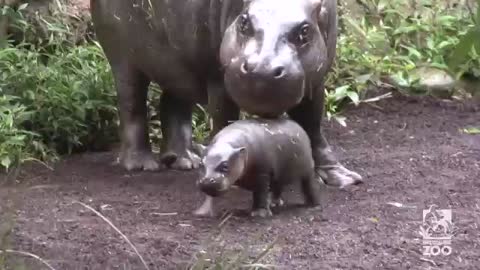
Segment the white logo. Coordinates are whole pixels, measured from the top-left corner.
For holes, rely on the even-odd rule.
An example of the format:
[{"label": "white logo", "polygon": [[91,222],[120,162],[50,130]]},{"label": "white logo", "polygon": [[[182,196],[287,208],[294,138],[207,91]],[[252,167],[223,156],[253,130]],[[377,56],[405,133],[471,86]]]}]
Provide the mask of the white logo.
[{"label": "white logo", "polygon": [[440,254],[446,256],[450,255],[452,253],[451,242],[452,239],[454,226],[452,222],[452,213],[451,209],[437,209],[437,205],[431,205],[429,209],[423,210],[423,222],[419,232],[423,239],[423,255],[428,256],[436,256]]}]

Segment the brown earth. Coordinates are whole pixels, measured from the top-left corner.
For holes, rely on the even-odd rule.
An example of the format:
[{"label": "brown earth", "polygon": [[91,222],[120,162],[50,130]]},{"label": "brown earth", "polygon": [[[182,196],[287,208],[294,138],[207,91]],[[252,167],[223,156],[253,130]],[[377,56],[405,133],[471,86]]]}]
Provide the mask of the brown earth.
[{"label": "brown earth", "polygon": [[[249,209],[250,194],[242,190],[235,190],[217,202],[218,218],[195,218],[190,212],[201,203],[203,197],[194,187],[195,172],[128,173],[110,163],[114,158],[113,153],[90,153],[68,157],[57,165],[53,171],[41,168],[32,168],[19,176],[19,181],[11,181],[0,189],[0,207],[3,229],[7,228],[10,213],[15,217],[7,248],[31,252],[45,259],[57,269],[145,269],[129,245],[100,218],[74,201],[81,201],[100,211],[130,239],[149,264],[150,269],[180,269],[191,261],[196,252],[205,249],[208,243],[238,252],[244,245],[248,254],[255,256],[278,236],[279,240],[262,262],[277,265],[277,269],[480,269],[480,135],[468,135],[459,131],[466,126],[480,126],[480,105],[429,99],[397,97],[370,105],[366,104],[347,110],[348,127],[344,128],[333,122],[325,124],[325,130],[333,148],[342,162],[365,176],[366,184],[342,190],[329,188],[325,191],[323,212],[299,207],[287,207],[277,210],[274,218],[263,220],[247,216],[244,211],[235,211],[223,227],[220,240],[211,243],[210,236],[217,232],[221,211]],[[452,253],[448,256],[423,256],[422,239],[419,233],[422,222],[422,210],[427,208],[434,203],[441,209],[452,209],[455,233],[452,239]],[[299,206],[303,202],[295,186],[287,195],[287,205]],[[35,260],[25,259],[32,269],[43,269]],[[18,262],[19,256],[9,255],[7,262]],[[388,202],[402,203],[408,207],[396,207]]]}]

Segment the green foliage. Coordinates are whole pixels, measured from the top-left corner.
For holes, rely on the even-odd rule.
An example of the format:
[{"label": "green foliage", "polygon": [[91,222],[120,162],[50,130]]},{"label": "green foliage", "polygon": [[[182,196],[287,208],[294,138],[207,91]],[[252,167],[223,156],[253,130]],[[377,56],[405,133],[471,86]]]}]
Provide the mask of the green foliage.
[{"label": "green foliage", "polygon": [[[84,149],[91,145],[103,145],[115,138],[117,121],[114,90],[110,69],[101,49],[97,43],[78,46],[65,41],[65,26],[53,20],[49,25],[49,37],[40,45],[28,43],[13,44],[9,41],[0,52],[0,88],[2,95],[0,106],[1,119],[0,124],[0,153],[1,167],[7,168],[14,164],[33,158],[44,160],[55,157],[57,153],[70,153],[74,150]],[[17,21],[18,25],[28,26]]]},{"label": "green foliage", "polygon": [[471,15],[474,22],[474,26],[469,29],[460,39],[453,51],[448,60],[449,67],[456,72],[458,77],[466,73],[471,73],[475,78],[480,78],[480,0],[477,0],[477,9],[475,15],[472,10]]},{"label": "green foliage", "polygon": [[26,122],[32,120],[32,112],[28,111],[26,106],[19,104],[19,98],[14,96],[6,95],[0,95],[0,165],[8,170],[13,165],[17,164],[34,157],[38,157],[44,160],[55,158],[55,156],[44,144],[38,134],[27,130],[22,127]]},{"label": "green foliage", "polygon": [[[112,83],[109,68],[103,59],[103,55],[100,48],[94,45],[57,49],[54,54],[46,55],[37,50],[20,46],[3,50],[0,60],[0,68],[1,76],[0,85],[4,93],[18,97],[18,102],[30,113],[30,118],[21,125],[26,129],[34,131],[40,135],[47,146],[63,153],[69,153],[75,148],[101,139],[105,136],[109,137],[115,134],[102,134],[109,129],[114,129],[116,112],[114,94],[111,87]],[[42,61],[43,56],[47,56],[46,60]]]},{"label": "green foliage", "polygon": [[[338,40],[337,57],[334,69],[327,81],[327,117],[336,116],[341,108],[340,104],[345,99],[358,103],[358,96],[361,100],[365,90],[370,86],[378,87],[393,80],[397,86],[412,90],[417,90],[418,76],[414,71],[419,68],[427,66],[441,69],[451,73],[455,72],[459,77],[465,74],[472,74],[480,79],[480,58],[477,47],[470,45],[474,36],[479,37],[475,29],[474,18],[463,4],[455,7],[446,7],[447,1],[426,0],[418,1],[392,0],[361,0],[355,2],[360,3],[361,14],[355,14],[349,13],[349,7],[342,6],[343,15],[340,20],[345,27]],[[455,49],[465,54],[463,58],[455,57],[459,63],[456,69],[452,69],[448,64],[448,59]],[[466,45],[456,47],[460,40],[466,40]],[[469,46],[470,50],[462,49]]]}]

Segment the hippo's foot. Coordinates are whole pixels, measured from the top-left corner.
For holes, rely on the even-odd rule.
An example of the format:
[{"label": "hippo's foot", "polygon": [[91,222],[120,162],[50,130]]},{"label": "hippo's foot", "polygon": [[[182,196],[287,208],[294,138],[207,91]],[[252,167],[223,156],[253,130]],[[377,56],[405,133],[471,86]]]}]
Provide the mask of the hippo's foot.
[{"label": "hippo's foot", "polygon": [[338,163],[334,165],[328,165],[320,166],[316,167],[316,173],[321,179],[325,184],[338,187],[343,188],[347,186],[360,184],[364,182],[363,181],[362,177],[357,173],[353,171],[347,169],[341,164]]},{"label": "hippo's foot", "polygon": [[257,209],[256,209],[251,212],[251,216],[254,217],[258,217],[265,218],[273,216],[272,210],[263,208],[259,208]]},{"label": "hippo's foot", "polygon": [[181,155],[176,153],[172,151],[169,151],[163,154],[161,158],[163,164],[172,169],[179,170],[190,170],[199,168],[201,161],[200,157],[196,154],[188,150],[187,149],[186,153]]},{"label": "hippo's foot", "polygon": [[213,205],[213,199],[212,197],[207,195],[204,201],[200,207],[196,209],[193,213],[195,216],[208,217],[212,217],[214,216]]},{"label": "hippo's foot", "polygon": [[127,151],[127,152],[121,154],[117,161],[128,171],[136,170],[155,171],[160,169],[160,165],[155,159],[153,153],[147,151],[143,151],[131,152]]}]

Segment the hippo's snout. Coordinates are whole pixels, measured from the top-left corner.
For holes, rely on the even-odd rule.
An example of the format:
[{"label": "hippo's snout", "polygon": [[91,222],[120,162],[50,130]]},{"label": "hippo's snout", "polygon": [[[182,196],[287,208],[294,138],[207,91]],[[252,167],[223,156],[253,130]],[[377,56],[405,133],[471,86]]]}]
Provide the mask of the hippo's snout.
[{"label": "hippo's snout", "polygon": [[278,65],[260,65],[250,58],[246,58],[243,62],[240,67],[241,73],[245,76],[253,76],[264,79],[278,80],[283,78],[287,75],[285,66],[277,64]]},{"label": "hippo's snout", "polygon": [[225,192],[228,188],[224,181],[220,179],[214,178],[201,178],[198,182],[197,184],[200,190],[206,194],[210,196],[215,197],[219,196]]}]

